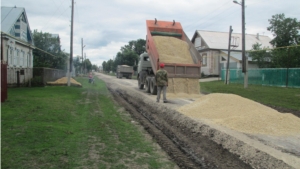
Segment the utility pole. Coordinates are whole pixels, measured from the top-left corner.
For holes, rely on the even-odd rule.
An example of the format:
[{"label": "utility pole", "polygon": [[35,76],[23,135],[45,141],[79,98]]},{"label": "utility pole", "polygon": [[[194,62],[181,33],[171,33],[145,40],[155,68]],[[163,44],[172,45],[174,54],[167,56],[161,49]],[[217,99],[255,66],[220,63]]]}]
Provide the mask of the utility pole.
[{"label": "utility pole", "polygon": [[231,35],[233,30],[231,25],[230,27],[229,32],[229,37],[228,52],[227,64],[226,73],[226,77],[225,84],[229,84],[229,71],[230,59],[230,55],[231,41]]},{"label": "utility pole", "polygon": [[74,0],[72,0],[72,4],[71,17],[71,28],[70,43],[70,59],[69,66],[68,81],[68,86],[71,86],[70,82],[70,78],[72,70],[72,66],[73,54],[73,26],[74,10]]},{"label": "utility pole", "polygon": [[[82,65],[83,63],[83,47],[84,49],[83,44],[83,38],[81,38],[81,50],[82,56],[81,54],[82,61]],[[81,67],[81,74],[83,71],[83,64]]]},{"label": "utility pole", "polygon": [[86,70],[86,52],[85,55],[85,75],[87,73]]},{"label": "utility pole", "polygon": [[241,1],[242,11],[242,52],[243,66],[242,64],[243,68],[242,69],[244,73],[244,88],[247,88],[248,86],[248,58],[245,54],[245,0],[243,0]]}]

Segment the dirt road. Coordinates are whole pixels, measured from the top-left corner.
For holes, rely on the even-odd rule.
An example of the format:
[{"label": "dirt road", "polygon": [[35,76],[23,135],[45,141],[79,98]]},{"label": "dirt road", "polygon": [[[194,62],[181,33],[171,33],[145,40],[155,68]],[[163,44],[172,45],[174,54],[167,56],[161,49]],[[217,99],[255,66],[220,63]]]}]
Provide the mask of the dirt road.
[{"label": "dirt road", "polygon": [[278,145],[278,138],[265,138],[261,136],[245,135],[246,134],[236,132],[214,124],[208,121],[196,121],[177,112],[175,109],[183,105],[193,102],[193,98],[186,97],[184,98],[171,98],[167,104],[159,103],[155,103],[155,96],[146,93],[138,89],[136,80],[122,79],[117,79],[114,77],[101,74],[96,75],[105,81],[109,89],[117,102],[126,108],[144,127],[177,164],[182,168],[300,168],[300,154],[296,151],[292,151],[292,147],[296,148],[299,144],[292,142],[300,139],[298,138],[290,138],[288,142],[281,140],[282,144]]}]

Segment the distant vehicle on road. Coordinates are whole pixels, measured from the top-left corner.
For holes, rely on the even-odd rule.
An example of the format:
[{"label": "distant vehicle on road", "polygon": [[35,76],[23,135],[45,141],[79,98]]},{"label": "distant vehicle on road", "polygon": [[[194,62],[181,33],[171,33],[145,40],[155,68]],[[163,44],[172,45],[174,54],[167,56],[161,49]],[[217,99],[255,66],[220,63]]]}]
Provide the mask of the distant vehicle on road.
[{"label": "distant vehicle on road", "polygon": [[126,77],[127,79],[131,79],[134,71],[133,72],[133,68],[132,66],[124,65],[118,65],[117,68],[116,77],[119,78]]}]

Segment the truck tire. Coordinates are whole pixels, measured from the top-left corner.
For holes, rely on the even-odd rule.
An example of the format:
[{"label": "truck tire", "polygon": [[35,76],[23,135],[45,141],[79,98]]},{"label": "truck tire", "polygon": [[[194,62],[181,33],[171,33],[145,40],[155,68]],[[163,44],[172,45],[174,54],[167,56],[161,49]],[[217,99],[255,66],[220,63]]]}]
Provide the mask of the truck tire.
[{"label": "truck tire", "polygon": [[138,85],[139,89],[144,89],[144,84],[141,83],[140,76],[138,79]]},{"label": "truck tire", "polygon": [[150,84],[151,78],[149,77],[147,77],[145,81],[145,88],[147,93],[150,93]]},{"label": "truck tire", "polygon": [[155,78],[151,78],[150,85],[150,92],[152,95],[156,95],[157,93],[157,87],[155,82]]}]

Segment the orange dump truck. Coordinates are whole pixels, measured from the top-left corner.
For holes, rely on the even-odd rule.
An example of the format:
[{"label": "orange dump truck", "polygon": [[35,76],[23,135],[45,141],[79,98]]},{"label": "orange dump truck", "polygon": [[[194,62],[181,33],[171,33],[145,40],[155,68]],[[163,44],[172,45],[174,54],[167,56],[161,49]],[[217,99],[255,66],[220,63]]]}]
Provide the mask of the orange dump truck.
[{"label": "orange dump truck", "polygon": [[[201,64],[198,58],[200,58],[199,53],[189,39],[183,30],[181,25],[179,22],[171,21],[159,21],[155,20],[147,20],[146,23],[147,27],[146,48],[147,53],[141,54],[138,66],[138,73],[137,77],[139,89],[144,89],[144,85],[148,93],[156,94],[156,87],[155,76],[156,72],[159,68],[160,63],[165,63],[165,69],[168,73],[168,78],[195,78],[199,79],[201,75]],[[175,58],[174,61],[164,62],[160,61],[160,55],[158,51],[158,44],[155,44],[154,39],[155,36],[164,36],[177,38],[187,43],[188,47],[189,53],[192,59],[192,63],[187,64],[185,63],[179,63]]]}]

